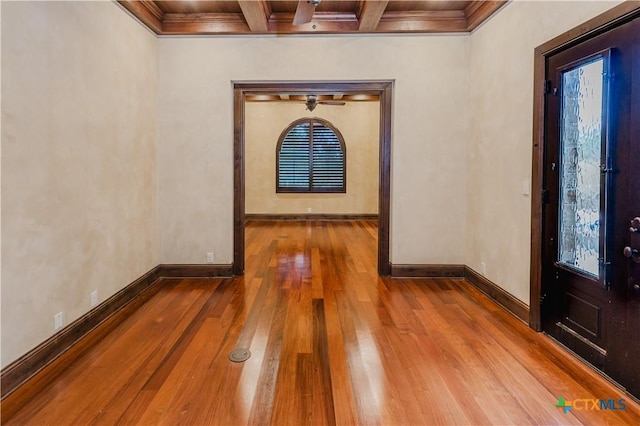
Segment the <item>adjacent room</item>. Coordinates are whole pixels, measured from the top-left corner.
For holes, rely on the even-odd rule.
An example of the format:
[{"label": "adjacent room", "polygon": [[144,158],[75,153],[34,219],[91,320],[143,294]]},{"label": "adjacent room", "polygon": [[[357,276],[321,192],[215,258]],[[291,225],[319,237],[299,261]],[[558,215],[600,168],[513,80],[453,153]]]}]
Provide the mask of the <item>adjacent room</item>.
[{"label": "adjacent room", "polygon": [[1,1],[0,6],[1,149],[0,154],[0,284],[2,424],[413,424],[640,424],[640,188],[636,155],[640,142],[640,1],[429,0]]}]

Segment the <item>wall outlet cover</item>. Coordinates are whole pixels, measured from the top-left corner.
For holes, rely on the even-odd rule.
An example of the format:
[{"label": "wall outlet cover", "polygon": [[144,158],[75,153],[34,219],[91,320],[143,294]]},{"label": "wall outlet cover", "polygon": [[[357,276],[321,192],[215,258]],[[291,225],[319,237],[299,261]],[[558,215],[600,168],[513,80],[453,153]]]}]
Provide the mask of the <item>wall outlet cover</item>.
[{"label": "wall outlet cover", "polygon": [[54,330],[58,330],[63,327],[64,323],[64,313],[62,312],[60,312],[54,315]]}]

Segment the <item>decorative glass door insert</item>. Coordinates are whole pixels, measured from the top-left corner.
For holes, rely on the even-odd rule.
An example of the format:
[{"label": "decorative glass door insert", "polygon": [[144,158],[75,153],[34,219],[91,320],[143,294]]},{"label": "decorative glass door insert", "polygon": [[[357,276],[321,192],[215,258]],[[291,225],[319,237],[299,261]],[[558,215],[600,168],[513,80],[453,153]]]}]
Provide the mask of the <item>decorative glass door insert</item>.
[{"label": "decorative glass door insert", "polygon": [[606,177],[607,169],[606,152],[607,110],[606,106],[608,55],[599,54],[561,72],[561,85],[562,89],[560,123],[560,191],[558,239],[559,243],[558,260],[560,264],[597,279],[601,276],[600,271],[604,253],[604,222],[606,203]]}]

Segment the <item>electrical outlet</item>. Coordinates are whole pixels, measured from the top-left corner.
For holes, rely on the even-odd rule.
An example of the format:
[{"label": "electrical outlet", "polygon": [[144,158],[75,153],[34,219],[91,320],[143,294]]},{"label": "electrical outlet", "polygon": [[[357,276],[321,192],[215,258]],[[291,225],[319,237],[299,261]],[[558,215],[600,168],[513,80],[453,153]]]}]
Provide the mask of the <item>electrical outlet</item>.
[{"label": "electrical outlet", "polygon": [[213,263],[214,261],[214,253],[212,252],[207,252],[206,255],[206,259],[207,263]]},{"label": "electrical outlet", "polygon": [[98,303],[98,291],[96,290],[90,294],[91,306],[91,307],[95,307]]},{"label": "electrical outlet", "polygon": [[54,315],[54,331],[57,330],[58,330],[63,327],[64,323],[64,313],[62,312],[60,312]]},{"label": "electrical outlet", "polygon": [[307,213],[311,213],[312,212],[312,208],[310,207],[307,208]]},{"label": "electrical outlet", "polygon": [[487,272],[487,266],[485,262],[481,262],[480,267],[481,267],[481,271],[480,271],[483,276],[486,276]]}]

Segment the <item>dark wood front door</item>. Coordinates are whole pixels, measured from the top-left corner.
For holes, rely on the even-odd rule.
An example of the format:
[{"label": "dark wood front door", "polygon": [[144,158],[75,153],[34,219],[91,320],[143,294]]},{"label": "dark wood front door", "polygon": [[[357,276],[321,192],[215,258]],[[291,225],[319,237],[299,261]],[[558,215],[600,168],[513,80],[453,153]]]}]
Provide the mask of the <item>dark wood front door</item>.
[{"label": "dark wood front door", "polygon": [[549,57],[546,64],[545,146],[544,179],[542,301],[541,310],[543,330],[622,385],[633,395],[640,398],[640,262],[640,223],[633,222],[640,214],[640,19],[635,19]]}]

